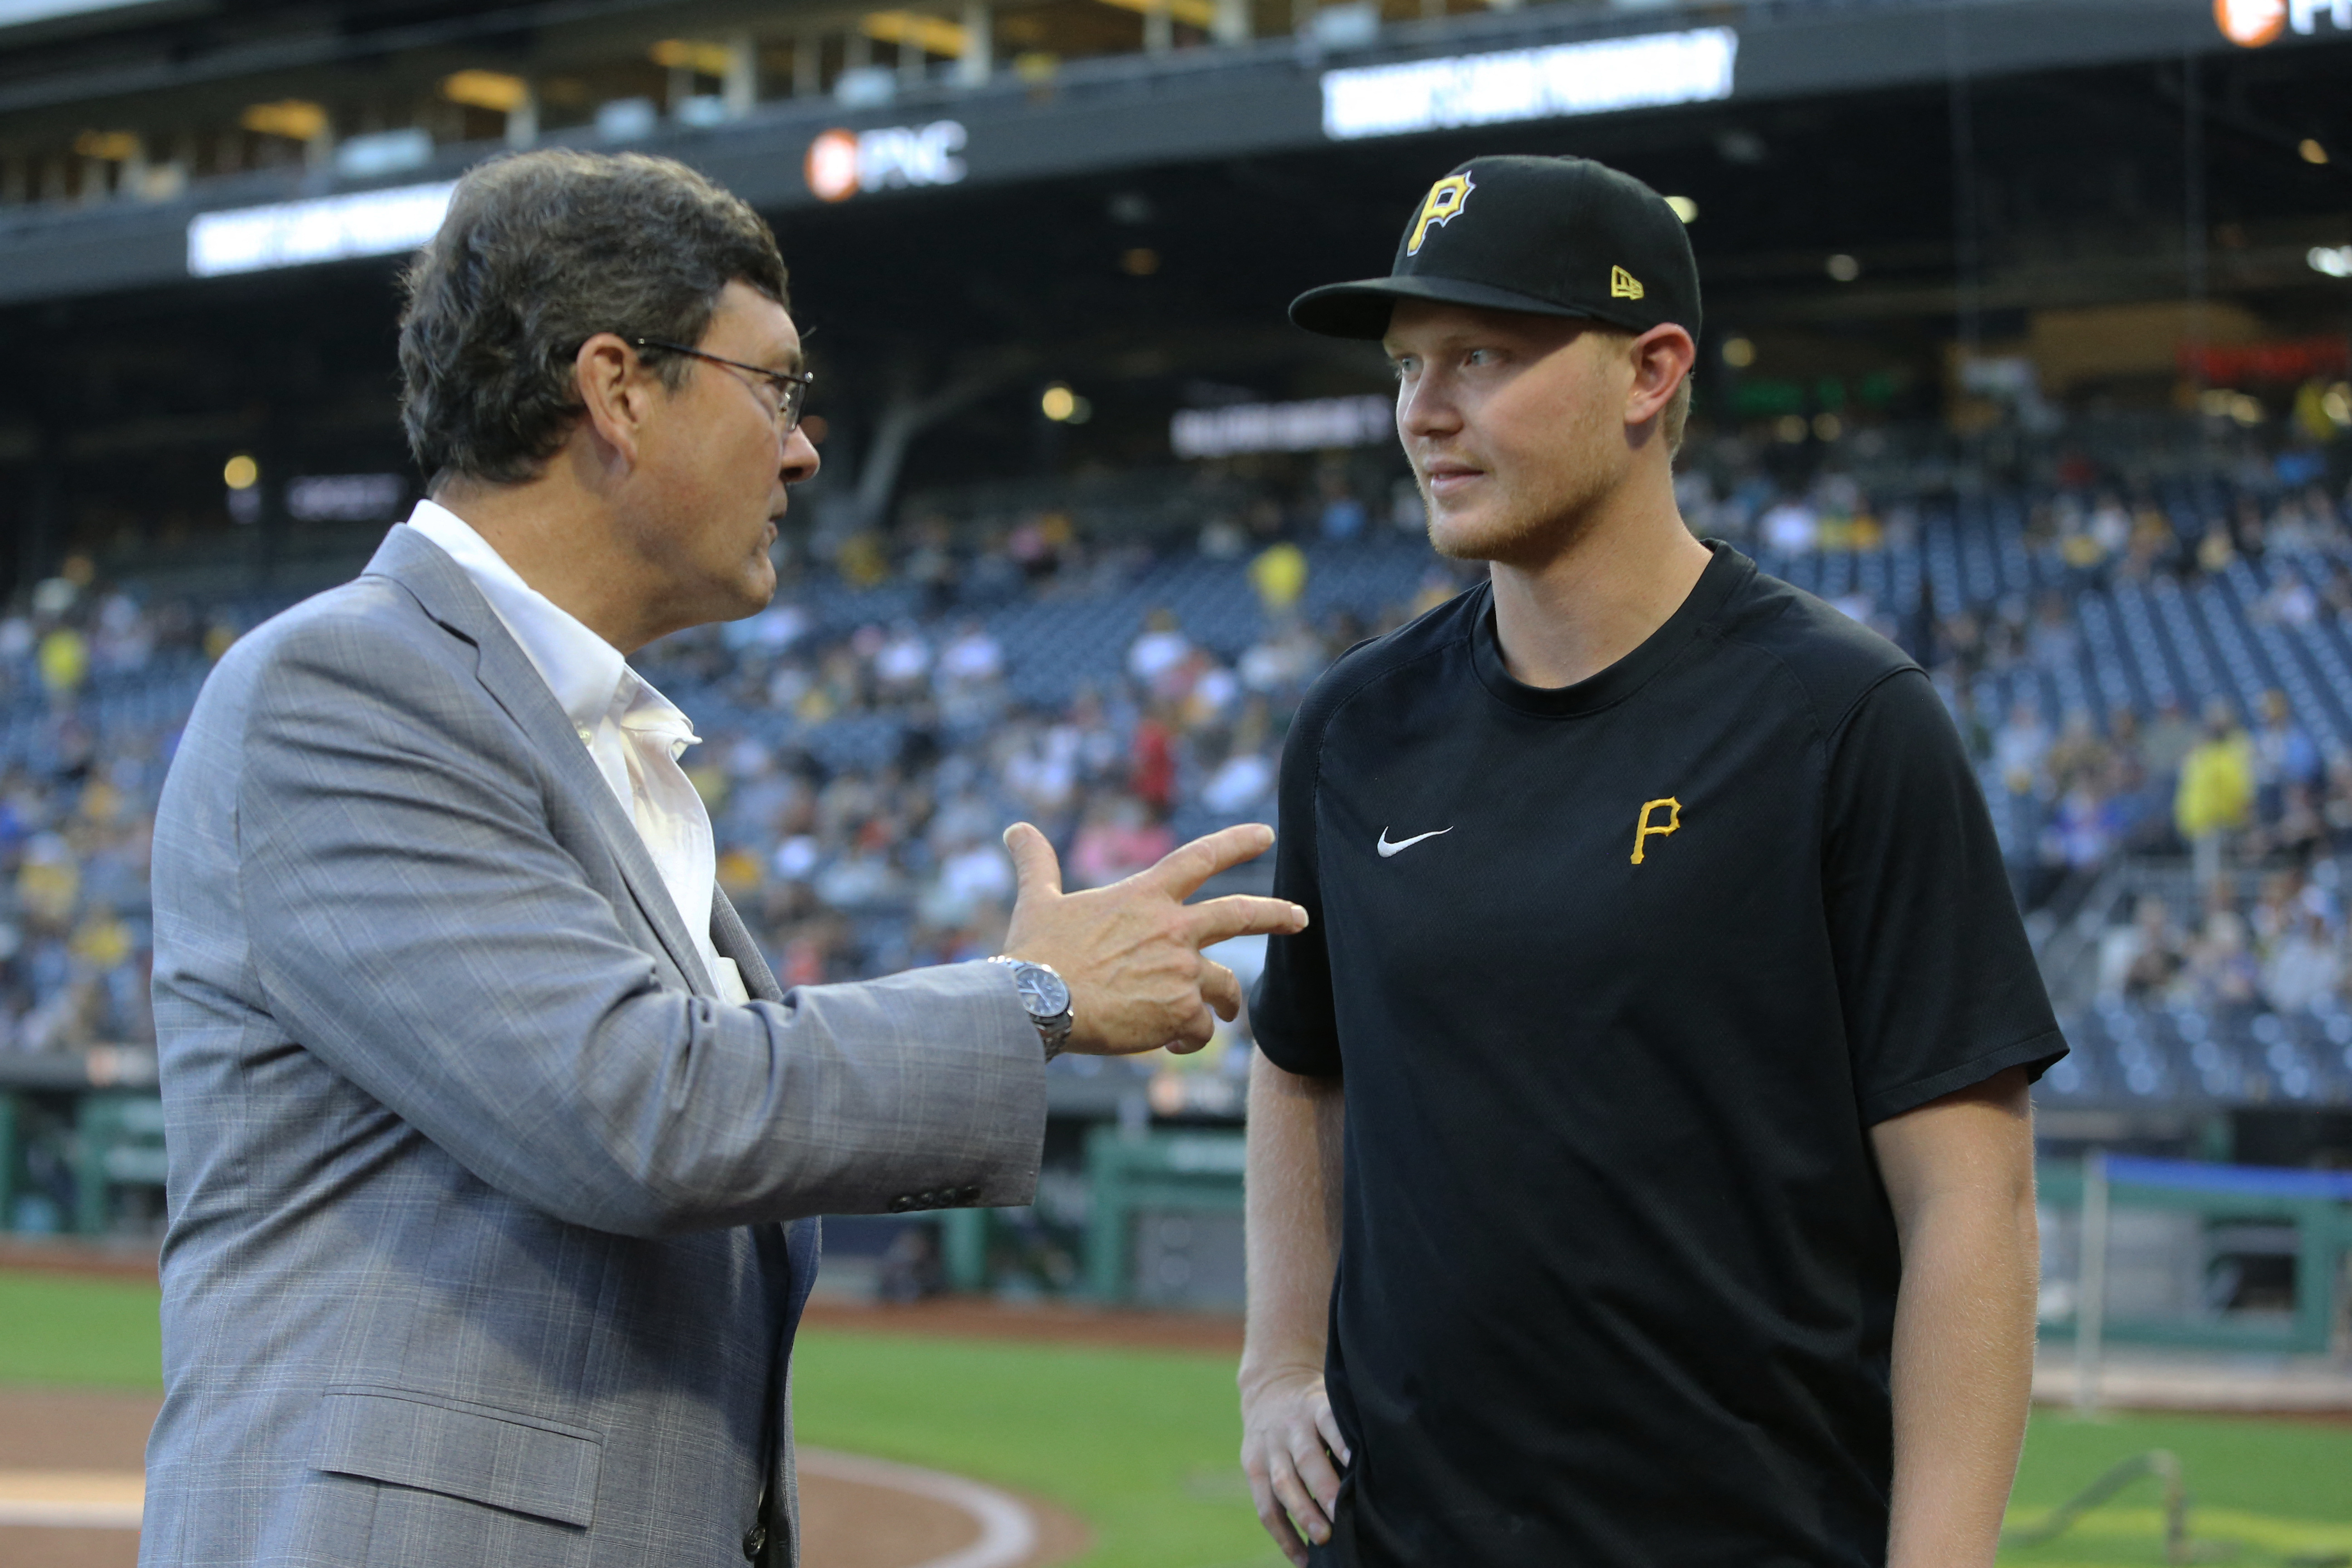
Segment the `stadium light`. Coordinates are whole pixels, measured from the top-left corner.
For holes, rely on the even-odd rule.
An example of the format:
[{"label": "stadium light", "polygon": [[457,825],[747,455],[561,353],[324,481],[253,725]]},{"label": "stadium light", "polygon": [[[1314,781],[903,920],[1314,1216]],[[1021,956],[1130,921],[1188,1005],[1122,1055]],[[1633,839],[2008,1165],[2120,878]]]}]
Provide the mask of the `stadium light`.
[{"label": "stadium light", "polygon": [[257,482],[259,472],[257,462],[249,455],[241,453],[230,457],[224,465],[223,482],[231,490],[248,490]]},{"label": "stadium light", "polygon": [[1584,43],[1328,71],[1321,77],[1325,133],[1336,141],[1519,121],[1575,116],[1727,98],[1732,90],[1738,37],[1731,27],[1715,27]]},{"label": "stadium light", "polygon": [[318,103],[299,99],[249,105],[240,115],[240,124],[248,131],[308,142],[320,134],[328,124],[327,110]]},{"label": "stadium light", "polygon": [[1047,419],[1058,423],[1070,421],[1076,411],[1079,399],[1067,385],[1056,383],[1048,386],[1041,396],[1041,411]]},{"label": "stadium light", "polygon": [[76,153],[82,156],[114,163],[127,162],[137,156],[141,149],[140,138],[135,132],[124,131],[108,132],[87,131],[78,135],[73,144]]},{"label": "stadium light", "polygon": [[689,69],[700,75],[722,78],[728,74],[731,59],[730,50],[724,44],[677,39],[666,39],[655,43],[648,51],[648,57],[656,64],[670,69]]},{"label": "stadium light", "polygon": [[1664,199],[1682,223],[1688,225],[1696,221],[1699,211],[1697,204],[1691,198],[1682,195],[1669,195]]},{"label": "stadium light", "polygon": [[965,26],[947,19],[910,11],[896,10],[870,13],[862,18],[859,30],[870,38],[901,47],[916,47],[927,54],[959,59],[968,49],[969,35]]},{"label": "stadium light", "polygon": [[1725,364],[1735,369],[1744,369],[1753,365],[1757,356],[1755,346],[1749,339],[1740,336],[1734,336],[1725,341],[1721,347],[1721,357]]},{"label": "stadium light", "polygon": [[2352,244],[2335,247],[2313,247],[2307,253],[2307,263],[2313,270],[2336,278],[2352,278]]},{"label": "stadium light", "polygon": [[2326,165],[2331,161],[2325,146],[2315,139],[2306,138],[2299,142],[2298,153],[2305,163],[2315,165]]},{"label": "stadium light", "polygon": [[1164,8],[1172,19],[1206,31],[1213,27],[1215,20],[1215,6],[1213,0],[1103,0],[1104,4],[1118,8],[1147,15],[1155,8]]},{"label": "stadium light", "polygon": [[447,182],[203,214],[189,222],[187,265],[191,276],[212,277],[415,250],[429,241],[438,229],[456,185]]},{"label": "stadium light", "polygon": [[500,113],[512,113],[529,101],[531,91],[524,79],[509,74],[470,68],[444,77],[441,85],[442,95],[451,102]]},{"label": "stadium light", "polygon": [[1840,253],[1830,256],[1825,262],[1825,269],[1832,279],[1841,283],[1852,282],[1859,277],[1861,269],[1858,260],[1850,254]]}]

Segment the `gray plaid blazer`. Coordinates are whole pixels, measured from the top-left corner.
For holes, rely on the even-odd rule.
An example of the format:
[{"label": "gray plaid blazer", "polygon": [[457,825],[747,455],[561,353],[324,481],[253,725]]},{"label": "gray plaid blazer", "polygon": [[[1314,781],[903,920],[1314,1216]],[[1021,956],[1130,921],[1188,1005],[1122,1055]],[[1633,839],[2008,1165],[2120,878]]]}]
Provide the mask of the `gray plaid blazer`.
[{"label": "gray plaid blazer", "polygon": [[1027,1202],[1037,1174],[1045,1114],[1042,1052],[1004,969],[977,963],[783,994],[722,895],[710,932],[756,1000],[719,1003],[642,843],[542,680],[462,571],[427,540],[395,526],[362,578],[299,605],[236,643],[207,680],[171,764],[154,837],[155,996],[170,1163],[162,1315],[166,1400],[150,1442],[142,1564],[679,1568],[798,1561],[787,1372],[793,1333],[817,1266],[817,1214]]}]

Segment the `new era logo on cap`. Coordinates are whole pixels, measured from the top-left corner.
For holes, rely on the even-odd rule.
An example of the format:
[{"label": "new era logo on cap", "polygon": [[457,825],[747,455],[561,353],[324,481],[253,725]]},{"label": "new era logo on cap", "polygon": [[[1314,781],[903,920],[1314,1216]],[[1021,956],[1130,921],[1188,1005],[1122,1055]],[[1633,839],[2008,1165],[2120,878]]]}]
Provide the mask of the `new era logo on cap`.
[{"label": "new era logo on cap", "polygon": [[1460,212],[1475,186],[1468,173],[1465,172],[1438,180],[1432,187],[1422,205],[1406,247],[1407,255],[1417,255],[1433,226],[1443,226]]},{"label": "new era logo on cap", "polygon": [[[1696,265],[1682,221],[1658,193],[1630,175],[1582,158],[1505,155],[1475,158],[1429,186],[1401,234],[1389,276],[1312,289],[1291,304],[1291,319],[1308,330],[1341,337],[1378,339],[1386,331],[1395,301],[1408,300],[1599,321],[1637,333],[1671,322],[1696,335],[1701,321]],[[1475,221],[1454,224],[1475,196],[1478,210]],[[1449,232],[1442,245],[1433,238],[1442,227]]]}]

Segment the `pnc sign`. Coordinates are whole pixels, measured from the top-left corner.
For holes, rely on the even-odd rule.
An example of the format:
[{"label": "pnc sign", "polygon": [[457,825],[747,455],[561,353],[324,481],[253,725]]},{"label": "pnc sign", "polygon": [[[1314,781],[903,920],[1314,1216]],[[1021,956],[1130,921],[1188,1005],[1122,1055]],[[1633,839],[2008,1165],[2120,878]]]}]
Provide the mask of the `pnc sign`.
[{"label": "pnc sign", "polygon": [[841,202],[865,190],[952,185],[966,178],[966,165],[958,155],[969,142],[966,128],[955,121],[941,121],[919,127],[893,127],[857,132],[838,129],[824,132],[812,142],[804,158],[804,175],[810,191],[822,201]]},{"label": "pnc sign", "polygon": [[2352,32],[2352,0],[2214,0],[2214,17],[2219,29],[2232,44],[2250,48],[2267,45],[2287,29],[2306,37],[2316,32],[2318,17],[2326,13],[2336,28]]}]

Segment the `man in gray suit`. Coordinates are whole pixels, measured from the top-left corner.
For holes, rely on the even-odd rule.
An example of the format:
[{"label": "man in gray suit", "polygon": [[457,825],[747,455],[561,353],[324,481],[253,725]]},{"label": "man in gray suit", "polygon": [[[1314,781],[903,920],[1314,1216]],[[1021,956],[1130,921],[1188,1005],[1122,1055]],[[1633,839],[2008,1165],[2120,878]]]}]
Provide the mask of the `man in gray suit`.
[{"label": "man in gray suit", "polygon": [[150,1445],[144,1564],[678,1565],[797,1562],[787,1361],[817,1259],[816,1214],[1025,1203],[1038,1173],[1049,1054],[1200,1044],[1239,992],[1199,947],[1235,933],[1297,930],[1304,911],[1270,899],[1182,903],[1210,875],[1265,847],[1265,827],[1228,829],[1118,887],[1064,897],[1046,841],[1025,826],[1008,834],[1021,883],[1003,958],[782,994],[713,878],[709,820],[677,763],[691,731],[624,656],[671,630],[756,612],[772,594],[774,521],[819,460],[797,423],[804,376],[773,238],[751,209],[674,163],[543,152],[490,163],[462,181],[440,235],[412,269],[401,342],[406,426],[435,497],[389,536],[362,577],[271,620],[224,657],[191,717],[164,792],[155,838],[156,1003],[172,1167],[163,1271],[166,1401]]}]

